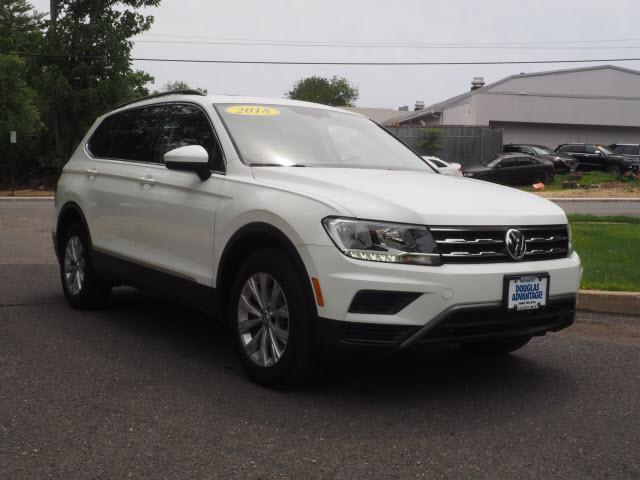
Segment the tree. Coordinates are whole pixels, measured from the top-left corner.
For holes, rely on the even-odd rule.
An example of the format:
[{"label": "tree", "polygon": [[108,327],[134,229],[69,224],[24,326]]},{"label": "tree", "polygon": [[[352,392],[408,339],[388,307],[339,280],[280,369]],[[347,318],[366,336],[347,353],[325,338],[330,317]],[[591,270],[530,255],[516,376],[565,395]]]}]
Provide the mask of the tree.
[{"label": "tree", "polygon": [[[29,87],[24,79],[27,68],[25,61],[14,55],[0,56],[0,164],[2,170],[0,183],[7,183],[9,179],[10,161],[16,162],[18,172],[17,179],[23,179],[31,167],[35,158],[35,152],[33,147],[35,135],[39,128],[39,114],[35,92]],[[10,144],[10,131],[16,131],[18,143],[14,145]]]},{"label": "tree", "polygon": [[442,129],[435,127],[427,128],[420,129],[423,137],[419,144],[422,149],[424,155],[434,156],[438,156],[441,152],[442,146],[440,142],[442,134]]},{"label": "tree", "polygon": [[350,85],[347,79],[334,76],[330,79],[315,76],[311,76],[298,81],[290,91],[286,93],[286,96],[291,99],[309,101],[334,106],[353,106],[359,95],[358,87]]},{"label": "tree", "polygon": [[[194,89],[186,82],[179,80],[171,82],[171,81],[164,84],[162,88],[158,91],[154,91],[154,93],[167,92],[178,90],[192,90]],[[205,94],[209,93],[206,88],[197,87],[195,89]]]},{"label": "tree", "polygon": [[38,88],[43,92],[42,115],[49,134],[49,161],[54,165],[59,166],[66,161],[96,117],[111,109],[121,102],[147,94],[146,85],[154,79],[146,73],[132,70],[130,54],[133,45],[131,38],[149,29],[154,17],[139,13],[137,9],[158,6],[161,0],[52,0],[48,36],[47,55],[41,63]]},{"label": "tree", "polygon": [[[26,51],[37,52],[43,44],[44,32],[43,15],[32,10],[32,6],[24,0],[0,0],[0,178],[0,183],[6,183],[9,178],[10,164],[12,160],[16,162],[17,180],[23,179],[36,161],[35,139],[40,128],[37,93],[28,82],[36,72],[33,61],[26,60],[17,54]],[[17,131],[17,145],[10,144],[10,131]]]}]

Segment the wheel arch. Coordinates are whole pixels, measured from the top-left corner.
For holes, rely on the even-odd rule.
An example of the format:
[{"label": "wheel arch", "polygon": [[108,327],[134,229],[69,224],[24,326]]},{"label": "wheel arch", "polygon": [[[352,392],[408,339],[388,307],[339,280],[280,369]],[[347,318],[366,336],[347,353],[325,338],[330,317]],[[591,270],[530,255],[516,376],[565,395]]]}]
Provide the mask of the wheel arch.
[{"label": "wheel arch", "polygon": [[221,255],[216,278],[216,292],[221,312],[228,313],[228,300],[231,290],[235,273],[249,253],[264,248],[276,248],[284,251],[293,262],[298,270],[305,278],[309,279],[306,283],[306,289],[311,298],[315,299],[313,292],[308,270],[293,242],[279,229],[267,223],[261,222],[253,222],[243,226],[230,237]]},{"label": "wheel arch", "polygon": [[67,201],[60,209],[56,224],[56,231],[55,246],[57,251],[60,252],[61,247],[60,242],[62,238],[62,234],[68,226],[74,223],[80,223],[85,228],[89,242],[92,246],[87,220],[80,206],[75,201]]}]

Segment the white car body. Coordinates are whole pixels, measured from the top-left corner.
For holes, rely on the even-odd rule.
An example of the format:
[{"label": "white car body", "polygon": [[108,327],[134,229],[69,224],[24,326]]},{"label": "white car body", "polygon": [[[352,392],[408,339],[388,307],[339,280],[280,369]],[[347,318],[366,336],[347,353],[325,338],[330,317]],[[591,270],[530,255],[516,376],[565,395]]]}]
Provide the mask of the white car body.
[{"label": "white car body", "polygon": [[[204,182],[192,172],[168,170],[163,164],[96,158],[89,153],[87,143],[104,117],[98,118],[64,168],[57,190],[56,207],[58,214],[56,245],[59,256],[65,248],[60,243],[68,209],[73,206],[85,221],[93,251],[115,262],[137,266],[158,273],[158,287],[168,278],[184,281],[213,296],[222,289],[221,267],[227,245],[249,225],[268,225],[294,246],[308,278],[317,280],[323,299],[316,298],[317,320],[353,326],[401,326],[411,333],[392,344],[393,349],[411,344],[450,313],[465,308],[499,308],[503,301],[505,276],[543,272],[549,275],[548,299],[567,299],[574,307],[581,273],[580,260],[575,252],[551,260],[448,263],[438,266],[375,262],[348,257],[338,249],[321,223],[329,216],[454,228],[516,227],[567,226],[567,216],[558,206],[535,195],[480,181],[425,173],[352,168],[251,167],[242,162],[239,153],[213,104],[294,105],[341,112],[334,108],[290,100],[217,96],[173,95],[141,101],[120,109],[182,101],[199,106],[208,116],[223,152],[226,172],[213,172]],[[361,291],[411,292],[416,299],[396,313],[358,313],[349,310],[355,296]],[[350,342],[340,339],[341,346]]]},{"label": "white car body", "polygon": [[447,175],[458,176],[463,176],[461,164],[457,163],[453,163],[447,162],[437,157],[433,156],[421,156],[426,161],[433,167],[437,169],[442,173]]}]

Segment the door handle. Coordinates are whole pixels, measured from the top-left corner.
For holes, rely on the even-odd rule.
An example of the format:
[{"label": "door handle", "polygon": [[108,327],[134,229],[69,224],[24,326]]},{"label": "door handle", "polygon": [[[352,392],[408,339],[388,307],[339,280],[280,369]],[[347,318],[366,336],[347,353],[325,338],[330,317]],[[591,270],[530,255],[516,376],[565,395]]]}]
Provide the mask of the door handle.
[{"label": "door handle", "polygon": [[148,175],[147,176],[139,178],[139,183],[144,187],[153,187],[155,184],[155,180],[152,176]]},{"label": "door handle", "polygon": [[90,168],[85,171],[86,175],[90,178],[94,178],[97,176],[98,172],[97,168]]}]

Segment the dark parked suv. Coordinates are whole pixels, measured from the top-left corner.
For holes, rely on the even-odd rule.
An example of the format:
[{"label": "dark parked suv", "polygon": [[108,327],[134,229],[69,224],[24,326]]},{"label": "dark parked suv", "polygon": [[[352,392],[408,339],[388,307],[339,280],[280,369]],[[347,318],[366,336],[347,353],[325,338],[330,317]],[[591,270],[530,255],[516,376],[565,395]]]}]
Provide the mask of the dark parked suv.
[{"label": "dark parked suv", "polygon": [[556,152],[569,155],[577,159],[579,162],[578,168],[582,170],[600,170],[618,174],[622,174],[630,171],[637,172],[640,165],[640,160],[615,154],[605,147],[601,145],[595,144],[574,143],[560,145],[556,148]]},{"label": "dark parked suv", "polygon": [[640,158],[640,144],[614,144],[607,147],[610,150],[615,154],[637,159]]},{"label": "dark parked suv", "polygon": [[578,161],[569,155],[561,154],[555,152],[546,146],[533,144],[508,144],[503,146],[503,153],[523,153],[534,156],[541,160],[547,161],[552,163],[556,172],[565,172],[577,170]]}]

